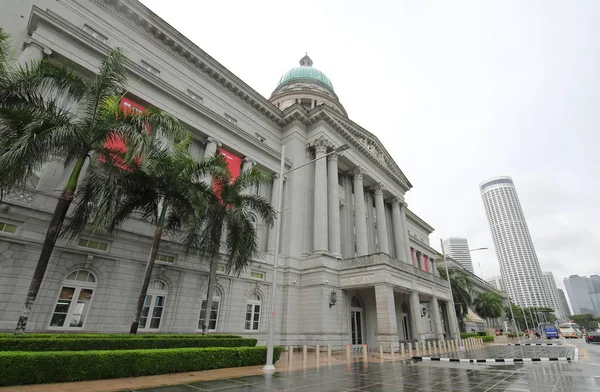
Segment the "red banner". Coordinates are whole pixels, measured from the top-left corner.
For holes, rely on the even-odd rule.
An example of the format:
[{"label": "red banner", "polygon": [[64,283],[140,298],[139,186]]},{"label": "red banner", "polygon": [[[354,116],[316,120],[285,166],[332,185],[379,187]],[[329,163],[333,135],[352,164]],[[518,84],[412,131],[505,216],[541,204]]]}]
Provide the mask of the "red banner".
[{"label": "red banner", "polygon": [[[242,159],[234,155],[223,149],[219,149],[218,152],[220,154],[224,157],[226,162],[227,168],[231,176],[231,182],[235,181],[239,175],[241,170],[241,165]],[[220,199],[220,192],[221,184],[217,183],[213,183],[213,191]]]},{"label": "red banner", "polygon": [[424,270],[425,272],[429,272],[428,261],[428,259],[426,255],[423,255],[423,260]]},{"label": "red banner", "polygon": [[[121,137],[115,136],[111,132],[104,144],[105,148],[120,154],[124,154],[126,151],[126,147],[124,142]],[[136,114],[143,113],[145,109],[143,106],[137,104],[126,98],[121,98],[120,107],[126,114]],[[122,158],[113,156],[113,161],[116,166],[122,169],[129,170],[129,167],[125,163]],[[101,162],[105,162],[105,157],[100,155],[99,159]],[[141,157],[136,159],[136,163],[141,162]],[[150,128],[147,128],[147,132],[149,132]]]}]

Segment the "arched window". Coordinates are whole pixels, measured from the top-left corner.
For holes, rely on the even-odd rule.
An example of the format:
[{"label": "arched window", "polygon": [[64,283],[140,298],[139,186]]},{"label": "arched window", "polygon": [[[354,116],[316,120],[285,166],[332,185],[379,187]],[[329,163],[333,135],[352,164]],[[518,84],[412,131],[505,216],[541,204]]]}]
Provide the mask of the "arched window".
[{"label": "arched window", "polygon": [[159,280],[154,280],[150,282],[139,322],[139,329],[147,331],[157,331],[160,327],[161,321],[164,311],[168,290],[167,284],[163,281]]},{"label": "arched window", "polygon": [[[216,331],[217,327],[218,317],[221,300],[221,293],[219,289],[215,288],[209,319],[207,321],[207,327],[208,331]],[[198,330],[203,330],[206,316],[206,309],[207,305],[206,300],[202,300],[201,309],[199,317],[198,326]]]},{"label": "arched window", "polygon": [[261,297],[256,293],[252,293],[249,297],[247,301],[246,313],[245,324],[245,331],[258,331],[260,323]]},{"label": "arched window", "polygon": [[90,272],[86,270],[76,270],[68,275],[62,285],[50,323],[49,328],[68,329],[82,329],[87,315],[96,285],[96,277]]}]

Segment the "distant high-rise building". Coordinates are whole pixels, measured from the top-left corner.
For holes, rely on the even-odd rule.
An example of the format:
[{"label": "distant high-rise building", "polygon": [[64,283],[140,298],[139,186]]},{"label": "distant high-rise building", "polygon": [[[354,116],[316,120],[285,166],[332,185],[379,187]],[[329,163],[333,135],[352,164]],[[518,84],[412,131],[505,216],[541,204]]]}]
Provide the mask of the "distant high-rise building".
[{"label": "distant high-rise building", "polygon": [[547,294],[547,298],[548,306],[555,311],[555,315],[558,321],[567,321],[567,314],[563,311],[563,307],[561,305],[557,288],[552,272],[546,271],[542,273],[543,275],[545,287]]},{"label": "distant high-rise building", "polygon": [[563,290],[557,287],[557,291],[559,299],[560,304],[563,310],[563,312],[567,317],[567,318],[571,316],[571,312],[568,303],[566,296]]},{"label": "distant high-rise building", "polygon": [[480,185],[480,189],[496,252],[503,282],[509,295],[519,306],[538,307],[548,306],[542,273],[513,181],[509,176],[491,178]]},{"label": "distant high-rise building", "polygon": [[497,289],[497,290],[504,291],[506,292],[506,288],[504,284],[503,280],[501,276],[496,276],[486,279],[486,281]]},{"label": "distant high-rise building", "polygon": [[564,279],[564,283],[571,303],[573,314],[592,314],[596,316],[600,316],[600,300],[599,296],[594,294],[600,294],[595,292],[594,282],[597,278],[597,275],[593,275],[589,278],[584,276],[572,275]]},{"label": "distant high-rise building", "polygon": [[453,259],[462,265],[466,269],[472,273],[474,273],[468,242],[466,238],[454,237],[450,237],[443,240],[443,246],[445,254]]}]

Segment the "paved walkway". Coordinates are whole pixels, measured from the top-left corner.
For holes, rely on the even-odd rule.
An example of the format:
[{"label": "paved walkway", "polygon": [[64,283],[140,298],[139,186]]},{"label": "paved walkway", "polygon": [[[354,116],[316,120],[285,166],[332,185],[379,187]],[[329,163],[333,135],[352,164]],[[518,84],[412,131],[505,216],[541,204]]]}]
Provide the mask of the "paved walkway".
[{"label": "paved walkway", "polygon": [[565,357],[574,358],[574,347],[565,345],[561,346],[518,346],[496,345],[490,345],[480,349],[460,351],[440,354],[423,354],[418,356],[426,357],[445,358],[480,359],[518,358],[534,358]]}]

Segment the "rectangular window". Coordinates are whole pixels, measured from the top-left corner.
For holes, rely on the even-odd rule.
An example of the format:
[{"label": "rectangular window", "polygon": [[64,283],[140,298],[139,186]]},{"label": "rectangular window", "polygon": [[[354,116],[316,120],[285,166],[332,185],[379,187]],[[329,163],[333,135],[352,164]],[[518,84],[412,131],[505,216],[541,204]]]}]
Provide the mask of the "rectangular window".
[{"label": "rectangular window", "polygon": [[246,317],[245,322],[245,331],[259,331],[260,311],[260,303],[247,303]]},{"label": "rectangular window", "polygon": [[250,277],[254,279],[263,280],[264,280],[265,276],[264,272],[255,271],[251,271],[250,273]]},{"label": "rectangular window", "polygon": [[100,41],[105,42],[109,41],[107,37],[88,25],[86,24],[85,23],[83,30],[88,34]]},{"label": "rectangular window", "polygon": [[174,263],[175,259],[175,257],[170,255],[162,254],[157,254],[156,259],[156,261],[164,262],[169,263]]},{"label": "rectangular window", "polygon": [[143,60],[141,60],[141,63],[144,69],[156,75],[158,75],[160,74],[160,70],[155,67],[151,65],[147,62]]},{"label": "rectangular window", "polygon": [[3,232],[13,234],[15,233],[17,229],[17,225],[12,224],[7,222],[0,221],[0,232]]},{"label": "rectangular window", "polygon": [[192,91],[188,89],[187,92],[188,95],[195,101],[202,103],[203,99],[202,97]]},{"label": "rectangular window", "polygon": [[165,296],[159,295],[146,295],[139,323],[139,328],[149,330],[157,330],[159,329],[163,311],[165,303]]},{"label": "rectangular window", "polygon": [[225,266],[220,265],[218,266],[217,267],[217,273],[225,273]]},{"label": "rectangular window", "polygon": [[73,287],[69,287],[63,286],[59,295],[49,326],[56,328],[82,328],[84,323],[91,299],[92,298],[93,290],[89,288]]},{"label": "rectangular window", "polygon": [[93,240],[85,239],[80,239],[78,243],[78,246],[96,250],[105,251],[106,251],[108,247],[108,243]]},{"label": "rectangular window", "polygon": [[224,116],[226,120],[234,124],[237,124],[237,120],[233,117],[225,113]]},{"label": "rectangular window", "polygon": [[[208,326],[208,331],[216,331],[217,322],[219,306],[219,300],[213,300],[211,307],[210,317],[209,318],[207,328]],[[201,310],[199,318],[198,326],[198,330],[203,330],[206,314],[206,300],[203,300],[201,306]]]}]

